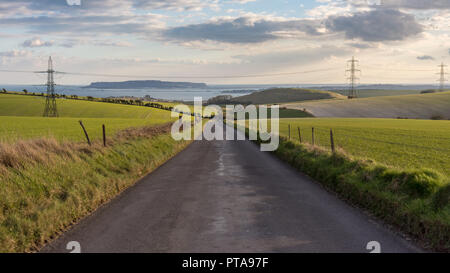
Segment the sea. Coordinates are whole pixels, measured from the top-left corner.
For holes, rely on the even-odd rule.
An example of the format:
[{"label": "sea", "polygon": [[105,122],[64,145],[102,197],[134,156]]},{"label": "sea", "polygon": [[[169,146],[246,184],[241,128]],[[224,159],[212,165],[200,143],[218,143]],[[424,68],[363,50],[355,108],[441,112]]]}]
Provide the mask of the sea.
[{"label": "sea", "polygon": [[[321,85],[302,85],[276,84],[274,85],[208,85],[207,88],[194,88],[172,89],[158,89],[154,88],[136,89],[107,89],[85,88],[84,86],[70,85],[57,85],[55,88],[56,93],[61,94],[69,95],[88,96],[104,98],[109,97],[143,97],[147,95],[156,99],[171,101],[193,101],[195,97],[200,97],[205,101],[213,97],[220,95],[243,96],[254,92],[272,88],[289,88],[324,87]],[[4,88],[9,91],[21,91],[25,89],[29,92],[41,93],[46,91],[46,86],[30,85],[0,85],[0,90]]]}]

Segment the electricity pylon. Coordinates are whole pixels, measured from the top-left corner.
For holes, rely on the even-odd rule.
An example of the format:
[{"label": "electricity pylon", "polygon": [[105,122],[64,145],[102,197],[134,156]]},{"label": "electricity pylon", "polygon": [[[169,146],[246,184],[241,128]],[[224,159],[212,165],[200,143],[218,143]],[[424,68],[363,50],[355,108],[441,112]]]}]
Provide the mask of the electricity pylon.
[{"label": "electricity pylon", "polygon": [[350,69],[346,70],[346,72],[350,72],[350,77],[349,75],[348,79],[350,83],[350,88],[348,98],[350,99],[357,98],[356,83],[359,79],[356,74],[358,73],[356,72],[361,72],[361,70],[357,69],[357,64],[360,62],[357,60],[355,60],[355,57],[352,57],[352,60],[350,60],[349,59],[348,64],[350,64]]},{"label": "electricity pylon", "polygon": [[440,69],[440,73],[438,73],[440,76],[439,80],[438,80],[440,84],[440,92],[443,92],[445,88],[445,82],[448,80],[445,77],[446,74],[449,74],[445,72],[445,67],[447,67],[443,62],[440,66],[439,64]]},{"label": "electricity pylon", "polygon": [[48,70],[46,71],[41,71],[36,73],[46,73],[47,75],[47,94],[44,112],[43,115],[45,117],[56,117],[60,116],[58,114],[56,100],[55,89],[54,76],[55,72],[53,69],[53,65],[51,56],[50,55],[48,62]]}]

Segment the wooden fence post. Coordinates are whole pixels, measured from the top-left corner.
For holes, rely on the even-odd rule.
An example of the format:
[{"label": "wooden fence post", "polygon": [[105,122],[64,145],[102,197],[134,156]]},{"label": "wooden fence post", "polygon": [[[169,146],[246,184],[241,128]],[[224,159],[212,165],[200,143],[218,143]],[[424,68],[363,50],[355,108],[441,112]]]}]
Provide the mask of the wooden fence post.
[{"label": "wooden fence post", "polygon": [[302,143],[301,129],[298,127],[298,128],[299,142]]},{"label": "wooden fence post", "polygon": [[334,140],[333,131],[334,130],[330,129],[330,137],[331,149],[334,154],[335,152],[335,147]]},{"label": "wooden fence post", "polygon": [[82,121],[80,120],[79,122],[85,134],[88,144],[91,145],[91,143],[87,132],[84,126]]},{"label": "wooden fence post", "polygon": [[315,143],[315,131],[313,126],[312,128],[312,144],[314,147]]},{"label": "wooden fence post", "polygon": [[291,126],[292,125],[288,124],[288,138],[290,141],[291,137]]},{"label": "wooden fence post", "polygon": [[104,124],[102,125],[103,133],[103,141],[104,147],[108,146],[106,144],[106,129]]}]

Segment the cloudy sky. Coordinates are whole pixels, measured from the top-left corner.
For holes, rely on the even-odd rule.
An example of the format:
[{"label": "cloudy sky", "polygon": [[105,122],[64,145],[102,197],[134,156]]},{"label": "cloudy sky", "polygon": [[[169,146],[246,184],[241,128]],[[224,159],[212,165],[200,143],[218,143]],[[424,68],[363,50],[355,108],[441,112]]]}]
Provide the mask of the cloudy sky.
[{"label": "cloudy sky", "polygon": [[[0,70],[44,70],[49,55],[53,57],[56,70],[79,73],[150,76],[154,79],[191,81],[224,84],[312,83],[317,84],[346,83],[346,61],[354,56],[360,61],[361,83],[436,83],[438,66],[442,61],[450,63],[450,0],[225,0],[0,0]],[[41,75],[0,72],[0,84],[33,84],[42,81]],[[65,75],[57,79],[63,84],[85,84],[92,81],[138,79],[139,77],[111,78],[99,75],[93,76]]]}]

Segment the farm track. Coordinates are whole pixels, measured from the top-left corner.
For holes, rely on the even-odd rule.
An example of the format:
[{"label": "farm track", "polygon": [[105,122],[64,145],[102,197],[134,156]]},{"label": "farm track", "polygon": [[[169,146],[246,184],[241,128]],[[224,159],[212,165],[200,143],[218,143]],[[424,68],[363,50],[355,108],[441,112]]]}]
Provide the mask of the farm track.
[{"label": "farm track", "polygon": [[270,154],[260,152],[257,146],[248,141],[196,141],[182,152],[107,205],[100,209],[43,249],[42,252],[68,252],[65,245],[70,241],[79,241],[82,252],[368,252],[365,247],[369,241],[380,241],[382,252],[420,252],[421,250],[379,224],[360,211],[348,205],[324,189],[317,183],[299,173]]}]

